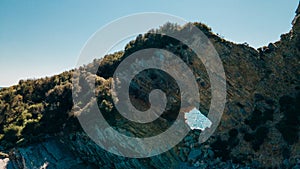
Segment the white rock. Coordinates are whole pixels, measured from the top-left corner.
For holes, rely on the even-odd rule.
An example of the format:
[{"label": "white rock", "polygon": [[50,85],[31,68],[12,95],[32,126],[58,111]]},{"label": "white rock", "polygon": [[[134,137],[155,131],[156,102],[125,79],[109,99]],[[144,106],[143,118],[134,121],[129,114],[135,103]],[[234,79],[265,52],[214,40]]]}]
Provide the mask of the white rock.
[{"label": "white rock", "polygon": [[201,113],[198,109],[194,108],[189,112],[185,113],[185,120],[188,125],[189,125],[192,130],[197,129],[204,130],[211,127],[212,123],[206,116]]},{"label": "white rock", "polygon": [[0,159],[0,168],[2,169],[7,168],[8,162],[9,162],[9,158],[4,158],[6,159]]}]

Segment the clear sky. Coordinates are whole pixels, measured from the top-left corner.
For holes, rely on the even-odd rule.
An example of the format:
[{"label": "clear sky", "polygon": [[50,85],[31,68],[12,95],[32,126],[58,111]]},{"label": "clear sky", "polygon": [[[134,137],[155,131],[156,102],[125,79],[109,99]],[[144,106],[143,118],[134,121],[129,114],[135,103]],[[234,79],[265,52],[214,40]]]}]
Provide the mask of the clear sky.
[{"label": "clear sky", "polygon": [[295,11],[299,2],[298,0],[215,0],[187,0],[179,2],[174,0],[141,0],[121,1],[111,0],[107,1],[62,0],[53,0],[49,1],[43,0],[30,0],[26,1],[18,0],[0,0],[0,86],[9,86],[18,83],[19,79],[36,78],[53,75],[73,68],[76,64],[79,53],[84,44],[93,33],[106,24],[120,17],[135,13],[146,12],[162,12],[178,16],[188,21],[195,21],[204,23],[211,27],[215,33],[219,33],[227,39],[239,43],[247,42],[252,46],[256,48],[266,45],[270,42],[279,41],[280,34],[288,32],[291,27],[291,23],[295,15]]}]

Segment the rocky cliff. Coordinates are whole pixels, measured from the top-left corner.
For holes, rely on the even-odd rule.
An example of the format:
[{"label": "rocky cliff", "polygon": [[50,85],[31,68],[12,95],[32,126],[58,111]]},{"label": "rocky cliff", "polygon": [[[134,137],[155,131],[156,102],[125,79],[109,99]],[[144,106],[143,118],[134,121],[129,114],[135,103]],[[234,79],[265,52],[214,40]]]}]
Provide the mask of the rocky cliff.
[{"label": "rocky cliff", "polygon": [[[236,44],[227,41],[212,33],[208,27],[199,23],[192,23],[203,31],[215,47],[223,63],[226,75],[227,93],[227,102],[221,122],[213,136],[206,142],[202,144],[197,144],[197,139],[201,131],[196,130],[192,131],[174,148],[160,155],[149,158],[136,159],[117,156],[103,150],[87,137],[80,127],[76,117],[88,102],[73,106],[71,95],[71,77],[75,71],[73,70],[54,77],[36,80],[22,81],[18,85],[0,90],[1,133],[1,155],[0,166],[12,168],[135,168],[250,168],[300,168],[300,144],[299,140],[300,102],[300,66],[300,12],[298,7],[291,32],[281,35],[281,40],[256,50],[246,44]],[[158,133],[172,121],[177,105],[170,105],[167,109],[166,115],[161,118],[161,122],[167,121],[166,126],[154,124],[146,127],[141,127],[137,130],[136,125],[122,119],[113,106],[110,90],[110,85],[112,74],[121,61],[132,53],[144,48],[157,47],[165,49],[180,56],[196,74],[200,91],[201,112],[207,113],[209,108],[211,95],[209,79],[204,67],[201,63],[187,47],[166,37],[154,35],[149,32],[126,45],[125,51],[106,56],[103,60],[96,60],[92,63],[81,68],[82,72],[97,72],[96,75],[86,73],[85,78],[96,78],[96,83],[99,108],[105,110],[108,121],[122,132],[130,135],[145,136],[150,133]],[[151,88],[144,87],[153,85],[153,75],[158,79],[169,79],[164,75],[154,71],[143,78],[134,81],[133,94],[139,96],[148,92]],[[147,107],[147,100],[135,96],[133,100],[142,109]],[[176,89],[176,85],[165,87],[167,91]],[[82,86],[82,79],[77,78],[77,85]],[[174,100],[179,99],[176,94],[170,92]],[[81,88],[79,92],[85,92],[84,88]]]}]

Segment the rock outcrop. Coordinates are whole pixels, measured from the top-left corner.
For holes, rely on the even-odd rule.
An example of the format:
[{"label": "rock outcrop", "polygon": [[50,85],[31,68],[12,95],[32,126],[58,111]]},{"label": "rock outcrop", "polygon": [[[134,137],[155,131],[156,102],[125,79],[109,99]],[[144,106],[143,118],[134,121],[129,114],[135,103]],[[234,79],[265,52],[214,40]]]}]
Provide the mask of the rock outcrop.
[{"label": "rock outcrop", "polygon": [[[193,130],[174,148],[160,155],[149,158],[137,159],[121,157],[105,151],[98,146],[80,129],[78,121],[74,117],[88,102],[81,105],[74,105],[73,109],[59,102],[65,100],[70,101],[70,75],[73,71],[65,73],[68,78],[59,77],[44,80],[42,84],[37,82],[31,82],[36,86],[43,97],[37,97],[29,102],[30,97],[21,91],[27,91],[24,81],[17,86],[11,88],[13,92],[9,92],[10,88],[0,89],[0,98],[5,102],[3,107],[0,107],[1,117],[1,151],[5,152],[1,157],[0,166],[10,168],[134,168],[269,168],[300,168],[300,143],[299,138],[300,124],[300,20],[299,6],[297,10],[292,29],[289,33],[281,35],[281,40],[256,50],[244,44],[236,44],[227,41],[212,33],[208,27],[199,23],[193,23],[205,33],[215,47],[223,63],[226,75],[227,93],[227,102],[221,122],[213,136],[206,142],[198,145],[198,137],[201,131]],[[196,74],[200,91],[200,106],[201,112],[207,113],[210,103],[210,83],[204,67],[187,47],[177,42],[168,43],[170,39],[153,35],[149,33],[139,37],[127,45],[125,51],[106,56],[98,68],[100,60],[81,68],[83,72],[96,71],[98,76],[86,73],[86,78],[96,78],[98,100],[100,109],[104,109],[111,124],[117,126],[125,126],[125,133],[141,136],[146,136],[150,133],[158,133],[170,124],[153,129],[153,126],[141,127],[137,130],[135,124],[120,119],[113,107],[109,84],[114,70],[123,59],[138,50],[150,47],[159,47],[177,54],[185,61]],[[133,91],[140,95],[149,92],[148,84],[153,84],[153,78],[147,76],[142,79],[137,79],[133,84]],[[177,105],[167,107],[167,114],[160,119],[171,123]],[[28,106],[33,113],[29,115],[18,109],[26,104],[36,103],[40,106]],[[142,109],[148,106],[147,100],[138,97],[133,99]],[[11,111],[16,116],[25,116],[28,121],[16,120],[8,114],[4,116],[5,112],[10,112],[10,108],[15,110]],[[147,75],[157,75],[159,79],[166,79],[169,77],[161,75],[158,71]],[[9,126],[9,122],[22,123],[22,128]],[[176,89],[176,85],[167,87],[166,91]],[[178,100],[177,95],[171,93],[172,100]],[[56,81],[58,85],[53,85],[51,81]],[[82,79],[77,79],[79,86]],[[48,128],[46,127],[53,125],[57,121],[56,125]],[[78,92],[85,92],[83,88]]]},{"label": "rock outcrop", "polygon": [[83,161],[76,155],[66,146],[61,139],[53,138],[48,138],[47,141],[29,146],[15,149],[12,149],[9,155],[9,162],[8,160],[6,166],[8,169],[35,168],[40,168],[38,169],[45,168],[43,169],[50,168],[62,169],[73,168],[94,168],[96,167]]}]

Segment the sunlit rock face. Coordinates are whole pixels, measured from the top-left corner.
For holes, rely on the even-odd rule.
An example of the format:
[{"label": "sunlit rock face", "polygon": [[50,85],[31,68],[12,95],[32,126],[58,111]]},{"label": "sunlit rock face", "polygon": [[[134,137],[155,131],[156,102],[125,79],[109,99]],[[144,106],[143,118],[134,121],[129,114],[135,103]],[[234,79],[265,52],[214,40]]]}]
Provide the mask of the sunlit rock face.
[{"label": "sunlit rock face", "polygon": [[186,113],[185,114],[185,122],[189,125],[192,130],[196,129],[204,131],[202,130],[204,130],[212,125],[212,122],[204,115],[198,109],[194,108],[192,110]]}]

